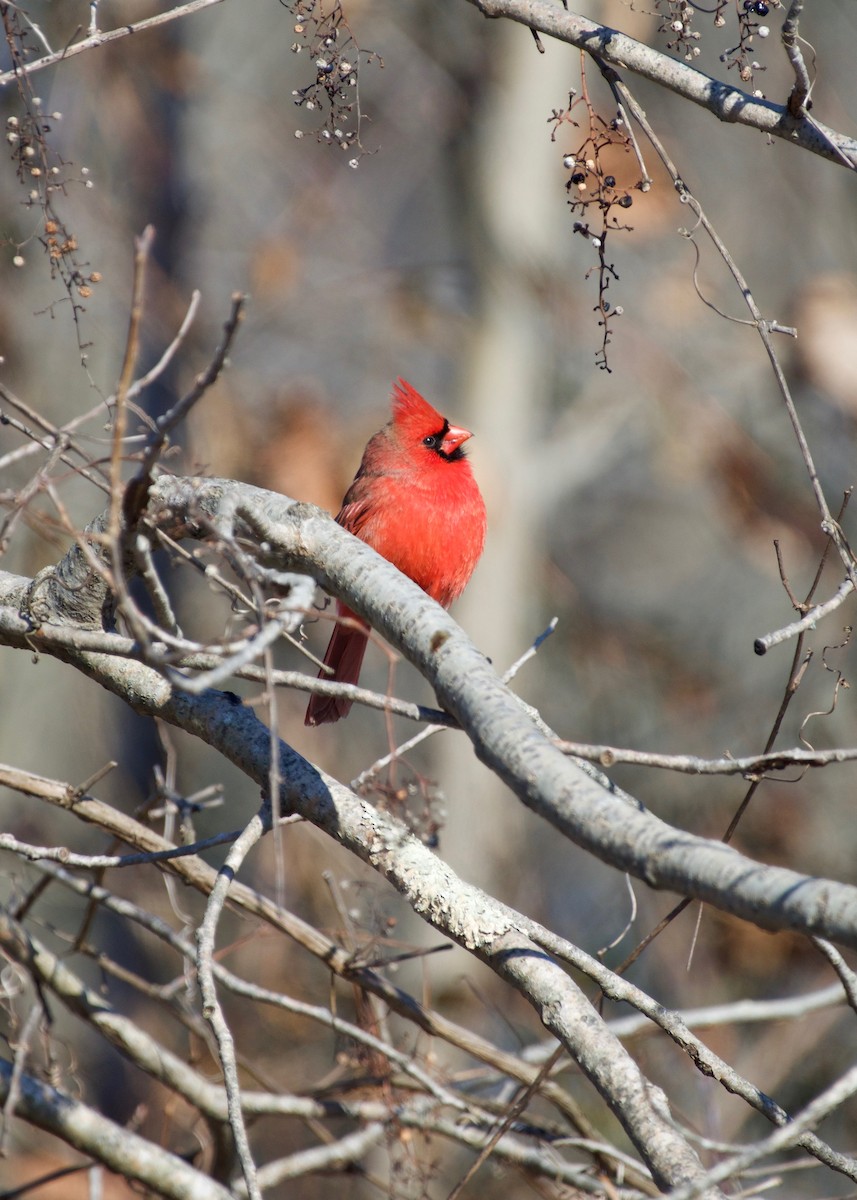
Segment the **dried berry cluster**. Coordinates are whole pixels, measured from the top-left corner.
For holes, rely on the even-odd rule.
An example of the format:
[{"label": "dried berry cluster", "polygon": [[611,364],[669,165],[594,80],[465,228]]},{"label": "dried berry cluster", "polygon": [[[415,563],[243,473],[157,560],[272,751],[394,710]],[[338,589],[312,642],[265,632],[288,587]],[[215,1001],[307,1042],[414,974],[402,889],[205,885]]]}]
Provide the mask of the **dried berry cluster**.
[{"label": "dried berry cluster", "polygon": [[[29,76],[21,70],[18,75],[18,90],[22,113],[6,118],[5,139],[16,167],[17,176],[26,191],[23,206],[42,209],[42,231],[36,237],[46,251],[53,276],[61,278],[73,308],[75,323],[84,309],[80,302],[92,295],[92,284],[99,283],[102,275],[78,259],[78,240],[68,228],[57,208],[57,203],[72,183],[78,183],[89,189],[93,186],[87,167],[75,172],[72,165],[64,161],[48,140],[54,124],[62,119],[61,112],[43,113],[41,98],[33,94]],[[37,50],[28,43],[28,29],[19,10],[11,6],[2,6],[2,16],[7,45],[13,62],[22,68]],[[24,243],[9,237],[0,244],[14,248],[12,263],[17,269],[27,265],[23,250],[33,237],[31,233]]]},{"label": "dried berry cluster", "polygon": [[595,361],[602,370],[610,371],[607,352],[612,336],[611,324],[624,310],[611,304],[607,297],[610,282],[619,278],[615,265],[606,258],[608,234],[619,231],[630,232],[633,227],[619,219],[619,209],[623,215],[633,205],[632,188],[646,190],[641,180],[630,188],[618,185],[614,170],[606,161],[608,157],[615,161],[616,153],[629,154],[634,148],[620,113],[608,122],[594,111],[585,93],[577,99],[572,91],[567,109],[553,112],[549,121],[554,125],[551,137],[554,142],[559,129],[567,123],[579,130],[579,123],[571,117],[572,110],[581,103],[585,105],[588,127],[586,136],[573,152],[564,154],[563,166],[569,173],[566,185],[569,208],[578,217],[573,226],[574,232],[585,238],[596,251],[598,262],[587,274],[587,279],[597,268],[598,280],[598,302],[595,309],[602,332],[602,344]]},{"label": "dried berry cluster", "polygon": [[[755,89],[755,73],[766,69],[754,56],[754,39],[767,37],[770,31],[764,20],[772,10],[782,7],[782,0],[733,0],[738,27],[738,44],[720,54],[720,60],[728,70],[735,68],[739,73],[742,83],[753,87],[756,95],[762,98],[762,91]],[[727,25],[725,13],[729,6],[729,0],[717,0],[713,8],[702,7],[694,0],[656,0],[656,11],[661,20],[658,31],[667,36],[666,49],[679,52],[688,63],[700,55],[701,32],[692,26],[697,14],[713,15],[714,26],[719,29]]]},{"label": "dried berry cluster", "polygon": [[754,43],[756,38],[766,39],[771,31],[764,21],[772,9],[780,8],[780,0],[744,0],[738,11],[739,35],[738,44],[720,55],[720,61],[726,65],[727,71],[736,68],[743,84],[754,87],[754,95],[763,99],[763,92],[755,87],[755,73],[767,69],[754,56]]},{"label": "dried berry cluster", "polygon": [[[339,0],[328,6],[319,6],[315,0],[294,0],[286,5],[294,17],[292,52],[298,55],[306,51],[313,60],[315,75],[309,84],[292,92],[295,104],[308,112],[319,111],[324,122],[315,134],[318,141],[340,146],[344,150],[361,149],[360,138],[362,116],[359,103],[358,63],[362,54],[365,61],[381,60],[372,52],[361,52],[346,20]],[[357,168],[360,156],[349,159],[349,165]],[[295,137],[304,137],[304,131],[296,130]]]},{"label": "dried berry cluster", "polygon": [[658,32],[668,34],[667,49],[682,53],[686,61],[691,61],[700,54],[700,47],[696,44],[701,38],[700,31],[691,28],[696,9],[686,0],[662,0],[657,6],[662,19]]}]

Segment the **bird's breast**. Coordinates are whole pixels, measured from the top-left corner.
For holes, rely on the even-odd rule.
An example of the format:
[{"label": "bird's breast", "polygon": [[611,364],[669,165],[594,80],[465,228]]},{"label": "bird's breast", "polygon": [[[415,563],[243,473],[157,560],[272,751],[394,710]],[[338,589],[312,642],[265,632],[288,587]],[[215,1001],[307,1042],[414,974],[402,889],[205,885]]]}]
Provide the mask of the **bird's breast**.
[{"label": "bird's breast", "polygon": [[448,606],[464,589],[482,552],[486,521],[483,501],[467,464],[462,463],[463,471],[444,463],[445,473],[428,479],[391,476],[376,479],[377,493],[370,513],[360,529],[359,536],[444,606]]}]

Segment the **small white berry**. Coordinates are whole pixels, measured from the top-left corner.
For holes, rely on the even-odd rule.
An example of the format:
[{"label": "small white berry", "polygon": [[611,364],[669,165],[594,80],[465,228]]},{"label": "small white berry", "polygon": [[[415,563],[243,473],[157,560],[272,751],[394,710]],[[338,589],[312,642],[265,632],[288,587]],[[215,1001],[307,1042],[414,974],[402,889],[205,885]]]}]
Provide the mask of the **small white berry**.
[{"label": "small white berry", "polygon": [[359,160],[356,158],[352,158],[354,159],[349,160],[349,165],[352,169],[356,169],[359,165]]},{"label": "small white berry", "polygon": [[576,164],[576,160],[574,155],[569,154],[564,156],[563,161],[563,167],[569,170],[573,169]]},{"label": "small white berry", "polygon": [[759,36],[763,38],[767,38],[770,34],[770,30],[768,26],[763,25],[758,28],[757,32]]},{"label": "small white berry", "polygon": [[13,266],[17,268],[22,268],[25,264],[25,259],[20,254],[13,256],[12,262]]}]

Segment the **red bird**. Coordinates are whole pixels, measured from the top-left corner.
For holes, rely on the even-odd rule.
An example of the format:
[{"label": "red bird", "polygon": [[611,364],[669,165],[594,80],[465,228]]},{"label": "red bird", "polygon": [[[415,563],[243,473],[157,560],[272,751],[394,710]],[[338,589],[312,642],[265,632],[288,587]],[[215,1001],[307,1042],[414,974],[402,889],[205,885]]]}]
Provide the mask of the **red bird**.
[{"label": "red bird", "polygon": [[[483,550],[486,528],[485,505],[462,447],[472,434],[466,429],[450,425],[411,385],[399,378],[392,393],[392,420],[368,441],[358,472],[347,492],[336,521],[391,562],[445,608],[462,593]],[[337,602],[338,617],[358,624],[337,623],[329,643],[319,678],[357,684],[367,642],[368,626],[341,602]],[[351,700],[313,695],[309,702],[304,724],[311,726],[335,722],[349,713]]]}]

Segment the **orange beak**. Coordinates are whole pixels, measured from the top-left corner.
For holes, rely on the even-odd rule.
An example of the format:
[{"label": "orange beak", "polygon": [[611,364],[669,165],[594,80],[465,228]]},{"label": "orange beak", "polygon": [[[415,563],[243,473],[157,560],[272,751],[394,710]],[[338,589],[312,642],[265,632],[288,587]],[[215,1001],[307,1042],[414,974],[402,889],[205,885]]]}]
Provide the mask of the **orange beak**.
[{"label": "orange beak", "polygon": [[474,435],[471,432],[461,427],[449,426],[441,446],[443,453],[450,454]]}]

